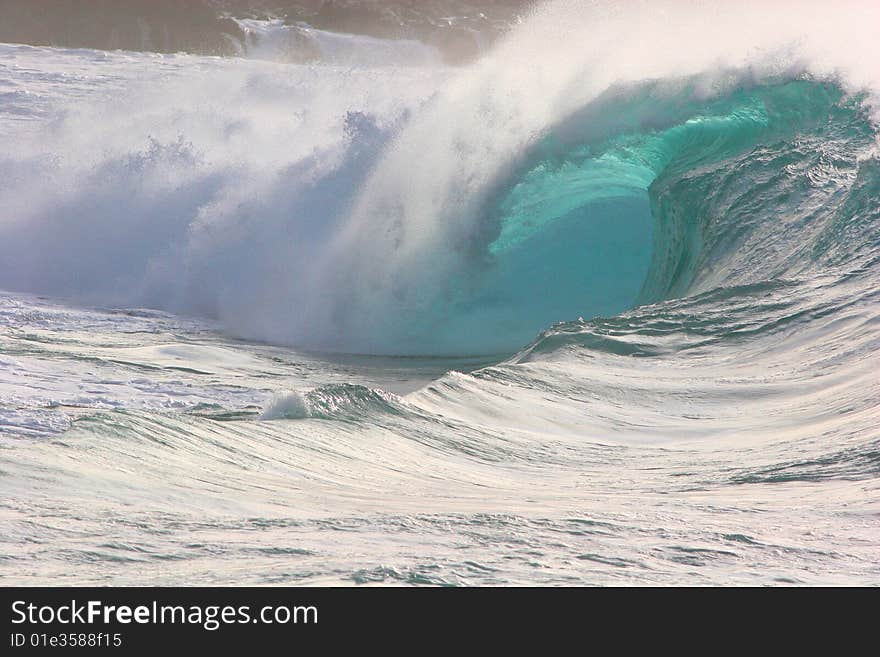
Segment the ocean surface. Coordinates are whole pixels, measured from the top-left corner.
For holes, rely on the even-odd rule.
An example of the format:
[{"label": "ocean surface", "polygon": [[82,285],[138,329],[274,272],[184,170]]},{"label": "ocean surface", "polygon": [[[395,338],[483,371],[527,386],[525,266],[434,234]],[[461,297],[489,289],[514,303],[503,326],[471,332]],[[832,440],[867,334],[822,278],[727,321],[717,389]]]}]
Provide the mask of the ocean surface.
[{"label": "ocean surface", "polygon": [[5,585],[356,584],[415,585],[880,585],[880,140],[880,6],[872,2],[778,2],[761,3],[555,1],[537,7],[473,62],[452,67],[434,46],[415,39],[389,40],[267,20],[239,19],[247,45],[237,56],[215,57],[0,44],[0,583]]}]

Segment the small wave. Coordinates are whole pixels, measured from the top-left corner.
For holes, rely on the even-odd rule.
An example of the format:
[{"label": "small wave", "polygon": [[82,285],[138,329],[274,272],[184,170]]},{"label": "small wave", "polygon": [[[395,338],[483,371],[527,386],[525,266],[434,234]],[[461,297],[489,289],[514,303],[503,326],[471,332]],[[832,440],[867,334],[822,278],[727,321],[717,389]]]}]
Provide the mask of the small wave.
[{"label": "small wave", "polygon": [[235,19],[245,36],[243,54],[251,58],[292,63],[306,63],[315,62],[336,66],[378,67],[385,66],[439,66],[443,61],[438,50],[419,41],[406,39],[390,40],[361,35],[333,32],[317,29],[305,23],[289,25],[282,20]]},{"label": "small wave", "polygon": [[276,394],[261,414],[260,419],[265,420],[313,418],[335,420],[353,420],[370,418],[387,413],[399,414],[402,410],[400,397],[384,391],[353,384],[335,384],[323,386],[303,394],[298,392],[290,391]]}]

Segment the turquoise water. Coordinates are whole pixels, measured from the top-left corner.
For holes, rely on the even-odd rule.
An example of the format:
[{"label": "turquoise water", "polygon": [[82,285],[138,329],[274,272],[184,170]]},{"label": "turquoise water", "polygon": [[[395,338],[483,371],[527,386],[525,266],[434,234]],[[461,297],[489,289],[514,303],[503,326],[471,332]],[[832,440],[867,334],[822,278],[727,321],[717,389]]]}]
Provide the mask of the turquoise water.
[{"label": "turquoise water", "polygon": [[[707,101],[696,101],[687,79],[679,82],[680,90],[671,96],[653,83],[611,90],[584,110],[551,127],[506,178],[499,179],[480,219],[483,244],[472,245],[471,267],[453,275],[441,330],[467,337],[465,351],[489,353],[513,351],[555,320],[613,316],[628,309],[705,289],[710,279],[715,286],[759,283],[815,266],[821,247],[812,242],[820,237],[813,228],[825,223],[833,205],[847,203],[847,193],[832,183],[855,176],[861,194],[871,181],[876,163],[860,163],[857,155],[871,150],[876,135],[859,96],[849,96],[832,84],[802,79],[733,89]],[[802,183],[785,174],[792,169],[820,170],[826,185]],[[781,214],[786,222],[803,222],[805,230],[799,235],[772,226]],[[740,269],[755,259],[752,248],[770,252],[770,259],[748,270]],[[596,122],[595,116],[615,118]]]}]

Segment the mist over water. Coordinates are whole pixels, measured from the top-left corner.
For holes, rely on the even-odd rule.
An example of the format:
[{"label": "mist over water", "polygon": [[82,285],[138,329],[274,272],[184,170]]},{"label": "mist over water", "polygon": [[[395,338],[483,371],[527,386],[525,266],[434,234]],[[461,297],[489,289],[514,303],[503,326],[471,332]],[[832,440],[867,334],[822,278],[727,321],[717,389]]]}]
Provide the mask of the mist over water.
[{"label": "mist over water", "polygon": [[[473,63],[451,67],[435,44],[242,18],[246,48],[227,58],[0,45],[0,317],[0,490],[16,581],[170,582],[601,583],[877,583],[878,493],[880,204],[878,8],[874,3],[556,2],[543,3]],[[52,518],[75,516],[72,533],[63,537]]]}]

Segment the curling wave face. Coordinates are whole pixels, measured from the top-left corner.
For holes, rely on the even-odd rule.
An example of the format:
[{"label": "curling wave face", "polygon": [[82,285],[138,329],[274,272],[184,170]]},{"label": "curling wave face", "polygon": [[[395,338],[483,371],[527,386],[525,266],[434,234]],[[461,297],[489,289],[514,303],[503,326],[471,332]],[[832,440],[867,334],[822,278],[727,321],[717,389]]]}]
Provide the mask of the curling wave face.
[{"label": "curling wave face", "polygon": [[[869,3],[761,5],[760,9],[684,3],[617,5],[554,1],[534,14],[495,50],[466,70],[435,65],[287,66],[267,62],[73,52],[2,45],[2,130],[8,147],[0,157],[0,288],[72,298],[79,310],[16,294],[2,297],[2,510],[34,550],[13,564],[32,568],[22,581],[63,576],[72,561],[88,581],[327,581],[439,583],[691,582],[876,582],[880,387],[880,163],[877,147],[876,7]],[[309,356],[252,340],[332,352],[445,356],[425,359]],[[133,79],[144,80],[141,94],[103,106]],[[50,521],[57,516],[77,517],[63,532]],[[450,358],[493,353],[492,362]]]},{"label": "curling wave face", "polygon": [[[9,289],[215,316],[237,335],[313,349],[362,353],[443,354],[512,352],[554,321],[615,314],[635,305],[706,288],[711,277],[699,260],[745,257],[747,249],[727,236],[750,231],[757,240],[774,225],[763,208],[755,208],[762,225],[752,230],[734,198],[721,210],[704,194],[710,166],[722,170],[759,147],[786,153],[785,167],[810,166],[811,151],[797,140],[822,140],[843,123],[855,131],[841,148],[850,168],[870,154],[872,94],[857,54],[822,60],[845,34],[849,51],[858,51],[859,39],[847,35],[856,6],[835,11],[814,43],[787,51],[789,35],[763,29],[765,13],[736,12],[729,18],[753,39],[706,34],[683,51],[668,49],[677,33],[645,29],[658,11],[683,33],[695,19],[679,7],[607,14],[556,2],[470,70],[376,66],[366,57],[363,67],[290,67],[194,58],[118,56],[104,66],[147,78],[130,100],[111,104],[53,102],[52,93],[71,93],[71,79],[106,55],[72,54],[56,62],[55,84],[28,85],[8,69],[40,54],[26,47],[6,47],[9,116],[50,114],[51,137],[12,134],[1,167],[12,172],[0,189],[7,212],[1,227],[0,284]],[[546,36],[573,22],[586,32],[600,23],[604,30],[586,46],[572,36],[546,46]],[[735,172],[741,186],[755,185],[762,163]],[[663,54],[648,63],[628,53],[636,37],[642,50]],[[827,80],[852,60],[850,78]],[[791,182],[781,177],[770,183],[782,194]],[[800,35],[821,16],[789,29]],[[726,227],[709,217],[723,209]],[[107,80],[106,98],[117,95],[113,81]],[[716,275],[714,285],[737,283]],[[395,55],[412,64],[404,48]],[[624,40],[609,51],[608,39]]]}]

